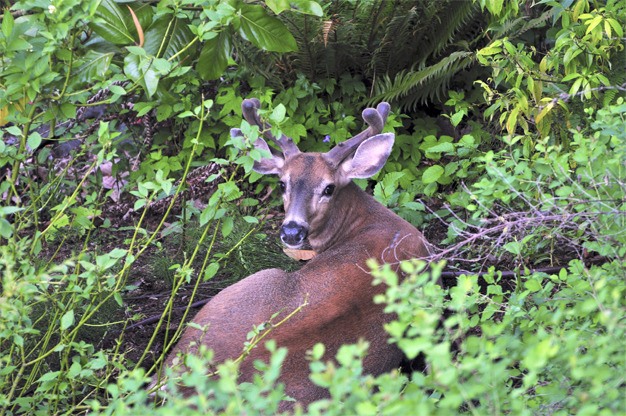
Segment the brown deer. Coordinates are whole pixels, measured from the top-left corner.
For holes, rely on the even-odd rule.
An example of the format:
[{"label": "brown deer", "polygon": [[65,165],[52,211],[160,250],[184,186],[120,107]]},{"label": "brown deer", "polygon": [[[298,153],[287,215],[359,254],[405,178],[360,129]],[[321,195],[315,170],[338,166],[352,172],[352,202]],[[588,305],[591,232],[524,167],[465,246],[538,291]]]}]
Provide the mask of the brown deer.
[{"label": "brown deer", "polygon": [[[285,246],[291,249],[300,249],[308,242],[316,255],[298,271],[289,273],[279,269],[271,269],[258,272],[223,290],[201,309],[192,322],[206,329],[187,328],[164,364],[175,368],[182,360],[181,353],[195,353],[201,343],[213,349],[216,362],[237,358],[242,352],[246,336],[254,326],[268,321],[276,312],[274,323],[306,303],[302,309],[269,333],[267,339],[274,339],[278,346],[287,347],[288,353],[282,366],[281,379],[289,396],[304,405],[329,395],[326,390],[315,385],[309,379],[309,367],[305,352],[321,341],[326,347],[326,357],[333,358],[340,345],[364,339],[369,343],[369,352],[363,363],[365,372],[376,375],[397,367],[402,359],[402,352],[389,342],[382,326],[394,317],[383,312],[383,305],[373,304],[373,297],[386,289],[380,286],[374,286],[365,261],[373,257],[380,263],[397,264],[400,260],[428,256],[426,240],[418,230],[378,202],[352,182],[352,178],[369,178],[382,168],[392,149],[395,135],[389,133],[381,134],[389,109],[387,102],[363,111],[363,118],[370,127],[326,153],[302,153],[290,137],[272,137],[269,125],[263,122],[257,112],[260,102],[249,98],[242,103],[244,117],[251,125],[258,125],[264,136],[279,146],[282,154],[270,149],[265,140],[258,138],[254,147],[264,150],[266,157],[255,163],[253,169],[261,174],[277,174],[280,179],[279,186],[284,200],[285,218],[280,231],[280,237]],[[269,353],[259,345],[240,364],[240,381],[250,380],[254,372],[253,361],[259,359],[268,361]],[[293,402],[283,402],[281,409],[291,408]],[[233,134],[242,134],[235,128]]]}]

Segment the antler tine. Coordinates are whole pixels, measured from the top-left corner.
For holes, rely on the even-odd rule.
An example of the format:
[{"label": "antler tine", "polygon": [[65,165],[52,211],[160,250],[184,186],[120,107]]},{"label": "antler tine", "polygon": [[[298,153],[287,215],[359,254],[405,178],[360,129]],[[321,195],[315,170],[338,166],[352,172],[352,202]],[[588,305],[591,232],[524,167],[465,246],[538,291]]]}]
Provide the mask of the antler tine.
[{"label": "antler tine", "polygon": [[355,136],[337,145],[327,153],[328,158],[338,164],[351,154],[364,140],[382,132],[385,123],[390,110],[390,105],[384,101],[378,104],[377,109],[371,108],[367,108],[363,111],[362,116],[365,121],[368,125],[368,128]]},{"label": "antler tine", "polygon": [[271,140],[279,146],[284,156],[287,157],[300,152],[297,146],[293,141],[293,139],[286,136],[283,134],[278,140],[271,132],[271,125],[262,121],[258,114],[258,110],[260,107],[260,101],[255,98],[242,100],[242,113],[247,122],[252,125],[257,125],[265,138]]},{"label": "antler tine", "polygon": [[390,111],[390,107],[389,103],[385,102],[382,102],[377,105],[376,109],[381,116],[383,120],[383,125],[386,120]]}]

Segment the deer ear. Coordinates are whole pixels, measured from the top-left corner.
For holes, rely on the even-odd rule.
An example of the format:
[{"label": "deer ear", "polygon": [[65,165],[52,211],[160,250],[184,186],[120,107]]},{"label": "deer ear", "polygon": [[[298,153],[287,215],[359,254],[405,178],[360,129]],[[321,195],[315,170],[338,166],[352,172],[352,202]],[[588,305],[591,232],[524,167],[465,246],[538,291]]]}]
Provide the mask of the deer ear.
[{"label": "deer ear", "polygon": [[386,133],[376,135],[362,142],[357,149],[353,157],[348,159],[342,163],[341,168],[347,177],[351,179],[360,178],[369,178],[378,172],[384,165],[391,152],[395,137],[393,133]]},{"label": "deer ear", "polygon": [[[279,174],[282,172],[282,168],[284,164],[284,160],[283,158],[272,153],[267,143],[262,138],[258,138],[255,142],[254,145],[256,149],[261,150],[265,154],[262,159],[254,162],[253,166],[253,170],[259,173],[264,174]],[[266,155],[270,155],[266,157]]]}]

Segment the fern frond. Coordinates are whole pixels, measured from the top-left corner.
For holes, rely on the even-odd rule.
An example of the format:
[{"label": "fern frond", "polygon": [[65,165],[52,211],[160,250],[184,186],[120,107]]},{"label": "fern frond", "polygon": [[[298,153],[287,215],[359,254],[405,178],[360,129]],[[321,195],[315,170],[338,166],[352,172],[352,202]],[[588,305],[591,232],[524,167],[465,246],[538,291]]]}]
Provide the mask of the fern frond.
[{"label": "fern frond", "polygon": [[236,52],[236,58],[239,63],[239,69],[262,76],[271,83],[276,81],[276,63],[279,59],[277,53],[267,52],[255,47],[251,43],[242,41],[234,37],[233,41],[233,45]]},{"label": "fern frond", "polygon": [[527,18],[524,17],[520,17],[509,21],[506,21],[500,26],[492,30],[493,34],[492,37],[495,39],[500,39],[509,36],[517,30],[522,27]]},{"label": "fern frond", "polygon": [[452,43],[456,40],[456,35],[460,30],[481,12],[475,2],[465,1],[464,2],[452,1],[441,15],[446,19],[438,19],[433,22],[434,24],[429,29],[426,43],[421,45],[421,49],[422,59],[420,63],[423,66],[429,57],[437,57]]},{"label": "fern frond", "polygon": [[417,8],[413,7],[407,11],[393,16],[385,28],[385,33],[373,53],[369,65],[373,73],[384,73],[395,72],[392,67],[397,65],[397,59],[398,50],[406,50],[398,44],[398,39],[407,39],[412,23],[417,18],[416,9]]},{"label": "fern frond", "polygon": [[369,100],[369,104],[384,101],[392,102],[400,105],[405,108],[414,108],[418,104],[429,100],[440,99],[442,94],[448,87],[451,79],[460,71],[470,66],[474,60],[474,52],[457,51],[442,59],[437,63],[417,71],[400,71],[393,79],[385,75],[382,80],[374,86],[375,95]]},{"label": "fern frond", "polygon": [[425,66],[429,60],[438,56],[453,43],[462,40],[457,35],[462,32],[467,24],[475,20],[480,13],[479,8],[472,2],[443,1],[439,2],[401,2],[402,5],[409,8],[401,8],[395,7],[382,36],[372,56],[369,68],[375,74],[386,74],[393,75],[400,70],[416,65]]},{"label": "fern frond", "polygon": [[506,22],[496,30],[494,30],[493,38],[496,39],[507,37],[512,38],[516,38],[522,35],[526,32],[544,25],[548,20],[552,19],[555,13],[555,9],[549,9],[537,17],[529,20],[525,16]]}]

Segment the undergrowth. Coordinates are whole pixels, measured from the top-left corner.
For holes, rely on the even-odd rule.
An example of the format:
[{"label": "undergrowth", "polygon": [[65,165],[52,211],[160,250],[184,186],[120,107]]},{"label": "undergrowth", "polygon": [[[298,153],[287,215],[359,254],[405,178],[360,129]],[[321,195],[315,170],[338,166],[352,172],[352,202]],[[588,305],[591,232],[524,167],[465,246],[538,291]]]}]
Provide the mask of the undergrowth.
[{"label": "undergrowth", "polygon": [[[389,98],[394,109],[384,129],[397,137],[386,167],[371,182],[360,181],[379,201],[422,229],[438,223],[446,227],[428,265],[418,260],[402,264],[404,280],[386,268],[371,263],[373,279],[389,287],[379,298],[396,317],[386,330],[408,357],[421,357],[427,366],[408,375],[395,371],[375,377],[361,372],[366,343],[344,346],[335,358],[326,356],[322,345],[311,350],[311,378],[331,395],[296,414],[615,414],[624,409],[625,338],[626,152],[623,50],[626,7],[623,1],[506,2],[498,1],[404,3],[395,10],[384,2],[246,1],[167,2],[65,1],[40,2],[27,0],[6,5],[0,32],[0,414],[261,414],[275,411],[284,397],[279,375],[285,350],[253,332],[251,345],[273,351],[270,363],[256,363],[260,374],[250,383],[237,384],[237,362],[218,363],[218,376],[205,378],[211,351],[190,359],[186,379],[200,394],[183,398],[172,381],[167,392],[150,396],[146,384],[185,326],[204,284],[218,277],[224,285],[267,267],[298,267],[276,253],[272,226],[279,202],[268,194],[275,183],[250,172],[256,153],[251,147],[259,132],[241,120],[241,100],[258,96],[264,110],[262,116],[308,151],[325,151],[360,130],[363,103]],[[132,295],[140,291],[144,272],[168,289],[158,302],[161,309],[140,350],[128,350],[128,335],[144,317],[130,307]],[[246,137],[231,137],[228,130],[241,127]],[[442,27],[444,12],[453,16],[449,26]],[[549,265],[552,271],[532,271]]]}]

